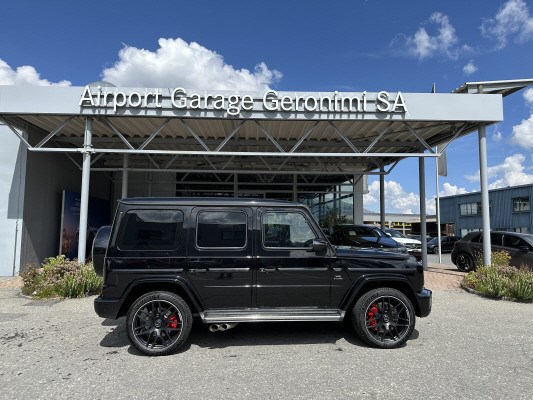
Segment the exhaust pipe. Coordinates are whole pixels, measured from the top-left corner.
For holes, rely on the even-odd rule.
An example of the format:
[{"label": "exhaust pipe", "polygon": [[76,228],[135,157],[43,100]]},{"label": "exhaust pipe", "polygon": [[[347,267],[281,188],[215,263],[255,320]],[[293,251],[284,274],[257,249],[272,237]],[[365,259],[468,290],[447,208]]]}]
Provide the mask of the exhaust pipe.
[{"label": "exhaust pipe", "polygon": [[224,323],[220,324],[212,324],[209,326],[209,330],[210,332],[225,331],[234,328],[238,323]]}]

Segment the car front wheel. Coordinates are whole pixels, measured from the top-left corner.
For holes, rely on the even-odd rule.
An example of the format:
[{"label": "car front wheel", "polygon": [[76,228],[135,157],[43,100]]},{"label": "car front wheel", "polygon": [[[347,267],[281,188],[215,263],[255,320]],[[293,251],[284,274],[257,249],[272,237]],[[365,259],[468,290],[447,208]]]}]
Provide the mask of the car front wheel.
[{"label": "car front wheel", "polygon": [[130,308],[127,315],[127,333],[131,344],[143,353],[152,356],[159,356],[171,354],[181,347],[189,336],[192,325],[192,314],[186,302],[179,296],[170,292],[155,291],[147,293],[138,299]]},{"label": "car front wheel", "polygon": [[457,255],[456,260],[456,265],[458,269],[459,270],[463,272],[468,272],[473,270],[474,268],[474,261],[471,256],[465,253],[461,253]]},{"label": "car front wheel", "polygon": [[400,346],[406,342],[413,332],[415,325],[415,316],[414,309],[410,300],[401,292],[395,289],[389,288],[379,288],[370,291],[362,295],[356,303],[352,311],[352,321],[356,332],[359,337],[370,345],[380,348],[395,348]]}]

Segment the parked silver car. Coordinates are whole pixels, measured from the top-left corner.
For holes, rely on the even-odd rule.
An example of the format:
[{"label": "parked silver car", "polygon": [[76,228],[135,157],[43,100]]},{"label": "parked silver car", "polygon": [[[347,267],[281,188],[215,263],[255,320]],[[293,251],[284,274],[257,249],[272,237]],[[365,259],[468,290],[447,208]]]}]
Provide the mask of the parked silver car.
[{"label": "parked silver car", "polygon": [[[528,234],[512,232],[494,231],[490,233],[491,237],[491,251],[506,251],[511,255],[510,265],[518,267],[526,266],[533,271],[533,234]],[[454,247],[451,254],[451,260],[457,267],[461,271],[467,272],[475,269],[477,261],[482,258],[483,248],[482,232],[471,232],[455,243]]]}]

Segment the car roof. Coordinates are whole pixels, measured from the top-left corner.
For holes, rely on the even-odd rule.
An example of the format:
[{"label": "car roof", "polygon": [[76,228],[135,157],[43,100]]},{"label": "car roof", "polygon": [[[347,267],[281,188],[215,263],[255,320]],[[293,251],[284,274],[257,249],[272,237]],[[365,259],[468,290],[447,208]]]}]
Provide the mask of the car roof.
[{"label": "car roof", "polygon": [[266,207],[275,206],[292,206],[307,207],[301,203],[279,200],[264,199],[244,198],[216,197],[135,197],[117,200],[122,204],[131,205],[178,205],[211,206],[215,205],[234,206],[262,206]]}]

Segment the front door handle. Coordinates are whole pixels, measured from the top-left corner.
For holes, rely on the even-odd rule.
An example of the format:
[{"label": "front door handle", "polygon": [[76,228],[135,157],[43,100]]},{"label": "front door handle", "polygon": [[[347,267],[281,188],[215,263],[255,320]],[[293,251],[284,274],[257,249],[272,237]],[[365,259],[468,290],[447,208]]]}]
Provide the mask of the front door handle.
[{"label": "front door handle", "polygon": [[206,273],[207,271],[207,269],[205,268],[202,268],[198,269],[189,269],[189,272],[192,273]]},{"label": "front door handle", "polygon": [[273,267],[275,268],[260,268],[260,272],[270,273],[271,272],[276,272],[277,268]]}]

